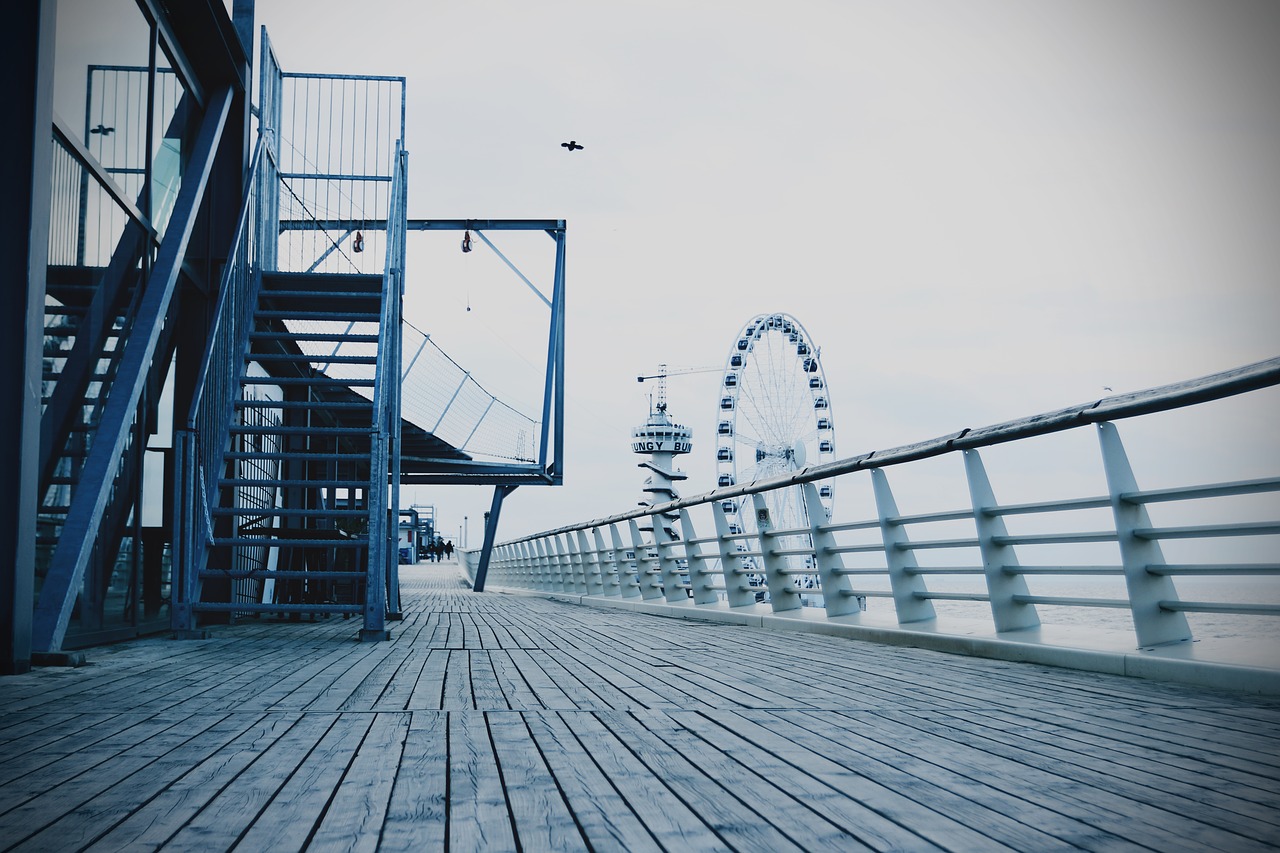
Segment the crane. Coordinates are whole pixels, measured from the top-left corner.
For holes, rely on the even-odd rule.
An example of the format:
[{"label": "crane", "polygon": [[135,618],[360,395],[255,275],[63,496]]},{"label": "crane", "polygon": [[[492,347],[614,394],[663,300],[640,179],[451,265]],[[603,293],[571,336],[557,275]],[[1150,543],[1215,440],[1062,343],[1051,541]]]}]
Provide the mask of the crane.
[{"label": "crane", "polygon": [[659,379],[656,410],[663,413],[666,409],[666,381],[669,376],[675,376],[720,371],[721,367],[706,367],[684,368],[669,371],[667,364],[663,363],[659,365],[659,372],[655,374],[637,376],[637,381],[641,383],[654,379]]}]

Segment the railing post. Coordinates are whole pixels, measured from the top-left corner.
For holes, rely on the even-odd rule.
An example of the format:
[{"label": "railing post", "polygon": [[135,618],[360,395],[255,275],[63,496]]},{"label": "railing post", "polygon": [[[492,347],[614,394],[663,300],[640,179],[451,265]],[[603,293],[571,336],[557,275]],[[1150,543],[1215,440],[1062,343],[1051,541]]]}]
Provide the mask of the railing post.
[{"label": "railing post", "polygon": [[539,561],[543,567],[546,583],[546,591],[562,592],[563,590],[558,562],[553,561],[551,554],[548,538],[544,537],[534,540]]},{"label": "railing post", "polygon": [[547,537],[547,550],[553,563],[556,567],[556,573],[561,583],[561,592],[571,593],[575,584],[573,577],[573,565],[564,549],[564,544],[559,537]]},{"label": "railing post", "polygon": [[563,537],[565,559],[568,561],[572,573],[573,583],[573,592],[580,594],[588,594],[588,586],[586,574],[585,556],[580,549],[573,533],[565,533]]},{"label": "railing post", "polygon": [[552,537],[544,537],[536,540],[539,555],[548,575],[549,591],[558,592],[565,592],[563,575],[559,561],[554,551],[553,541]]},{"label": "railing post", "polygon": [[586,530],[577,530],[576,534],[578,550],[582,558],[582,565],[585,576],[587,594],[597,596],[604,595],[604,586],[600,568],[600,555],[598,551],[594,550],[588,542]]},{"label": "railing post", "polygon": [[767,587],[769,591],[771,608],[775,613],[802,608],[802,600],[790,577],[785,571],[785,557],[778,556],[772,548],[776,535],[772,530],[773,522],[763,495],[755,492],[752,496],[762,562],[765,572]]},{"label": "railing post", "polygon": [[602,587],[600,594],[607,596],[617,596],[621,594],[620,583],[620,575],[616,551],[612,551],[606,547],[601,529],[593,526],[592,531],[601,583]]},{"label": "railing post", "polygon": [[931,600],[915,596],[927,591],[923,578],[910,570],[919,567],[913,552],[908,548],[909,540],[904,529],[897,521],[899,513],[885,474],[880,468],[870,470],[894,603],[899,624],[928,620],[937,617]]},{"label": "railing post", "polygon": [[727,538],[730,534],[730,524],[720,502],[713,502],[713,518],[717,536],[717,546],[720,558],[726,595],[730,608],[756,605],[755,592],[741,582],[745,572],[741,557],[737,551],[737,541]]},{"label": "railing post", "polygon": [[191,637],[195,629],[192,605],[196,595],[195,583],[194,554],[196,539],[195,530],[197,523],[195,506],[197,479],[195,475],[196,455],[195,435],[191,430],[179,429],[174,431],[174,461],[175,465],[174,510],[175,531],[173,536],[171,567],[171,626],[177,638],[184,639]]},{"label": "railing post", "polygon": [[523,559],[518,545],[508,545],[499,547],[500,585],[506,585],[527,588],[531,586],[530,580],[531,576],[527,565]]},{"label": "railing post", "polygon": [[550,581],[546,569],[537,551],[536,544],[532,539],[518,544],[525,562],[528,566],[533,588],[543,591],[550,590]]},{"label": "railing post", "polygon": [[1023,575],[1006,571],[1005,566],[1015,567],[1019,564],[1013,546],[999,543],[997,539],[1008,535],[1002,516],[992,513],[998,506],[978,450],[964,450],[963,455],[991,610],[996,631],[1001,632],[1036,627],[1041,624],[1036,609],[1033,604],[1016,602],[1013,596],[1030,594]]},{"label": "railing post", "polygon": [[862,608],[859,599],[853,592],[848,576],[843,573],[844,565],[840,554],[833,551],[837,544],[833,535],[825,528],[826,512],[815,484],[806,482],[801,488],[805,509],[810,520],[815,564],[820,580],[826,615],[830,617],[841,616],[860,613]]},{"label": "railing post", "polygon": [[685,552],[688,565],[688,578],[694,601],[698,605],[707,605],[716,604],[718,600],[717,593],[708,579],[709,571],[706,558],[699,543],[692,541],[697,538],[693,522],[687,510],[682,508],[680,512],[681,530],[685,538]]},{"label": "railing post", "polygon": [[1147,647],[1191,640],[1192,636],[1184,612],[1161,609],[1160,601],[1178,601],[1176,588],[1171,577],[1149,573],[1146,568],[1151,565],[1163,565],[1165,561],[1159,543],[1155,540],[1138,537],[1136,530],[1153,526],[1144,504],[1125,500],[1125,494],[1139,491],[1135,478],[1118,432],[1113,424],[1102,421],[1097,427],[1134,626],[1139,646]]},{"label": "railing post", "polygon": [[689,597],[674,554],[677,540],[664,523],[668,520],[659,513],[649,516],[653,526],[654,546],[665,599],[668,603],[685,603]]},{"label": "railing post", "polygon": [[638,582],[638,574],[633,577],[630,564],[625,559],[626,550],[616,523],[611,523],[609,527],[614,557],[614,563],[617,568],[617,577],[620,595],[624,598],[636,598],[642,595]]},{"label": "railing post", "polygon": [[649,547],[644,542],[635,518],[628,520],[636,561],[636,576],[642,597],[646,600],[651,600],[663,597],[663,592],[656,576],[660,574],[660,570],[651,567],[651,560],[648,556]]}]

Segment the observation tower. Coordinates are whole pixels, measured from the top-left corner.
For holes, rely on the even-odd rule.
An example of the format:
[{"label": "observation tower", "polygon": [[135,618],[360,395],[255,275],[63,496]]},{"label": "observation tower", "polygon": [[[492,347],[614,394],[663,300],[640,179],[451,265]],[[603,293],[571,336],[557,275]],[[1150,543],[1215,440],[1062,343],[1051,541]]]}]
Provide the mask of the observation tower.
[{"label": "observation tower", "polygon": [[[675,457],[692,452],[691,428],[673,422],[667,413],[665,390],[666,367],[662,364],[659,378],[659,389],[656,403],[652,405],[646,422],[632,430],[632,451],[648,457],[637,465],[651,473],[645,481],[639,505],[648,507],[674,500],[677,496],[674,482],[687,479],[687,474],[674,466]],[[672,521],[679,517],[676,512],[663,516]],[[652,531],[652,526],[646,527],[642,524],[641,529]]]}]

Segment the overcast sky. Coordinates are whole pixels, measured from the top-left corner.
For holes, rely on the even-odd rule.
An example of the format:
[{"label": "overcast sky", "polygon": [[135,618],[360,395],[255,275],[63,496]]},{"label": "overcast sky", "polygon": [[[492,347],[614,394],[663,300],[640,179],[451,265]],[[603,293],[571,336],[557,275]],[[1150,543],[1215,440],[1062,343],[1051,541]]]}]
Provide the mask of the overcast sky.
[{"label": "overcast sky", "polygon": [[[821,345],[842,457],[1091,400],[1222,370],[1280,354],[1280,6],[1272,2],[1085,1],[794,2],[366,2],[258,0],[258,14],[286,71],[392,74],[407,76],[412,218],[562,218],[568,220],[568,450],[565,488],[518,490],[506,504],[501,539],[618,512],[635,504],[644,477],[629,449],[629,430],[647,416],[646,388],[634,379],[665,361],[674,368],[722,365],[742,324],[760,312],[791,312]],[[500,397],[524,404],[540,392],[547,309],[486,250],[462,256],[453,237],[411,236],[407,316]],[[670,380],[671,414],[695,429],[686,495],[714,487],[713,436],[720,377],[710,372]],[[1196,440],[1227,424],[1244,430],[1234,475],[1276,473],[1275,395],[1211,411]],[[491,492],[419,488],[405,497],[435,505],[442,529],[455,532],[467,514],[473,546]],[[540,285],[550,288],[551,240],[491,235]],[[570,155],[559,144],[572,137],[587,147]],[[1174,441],[1163,451],[1202,454]],[[1022,487],[995,483],[999,497]]]}]

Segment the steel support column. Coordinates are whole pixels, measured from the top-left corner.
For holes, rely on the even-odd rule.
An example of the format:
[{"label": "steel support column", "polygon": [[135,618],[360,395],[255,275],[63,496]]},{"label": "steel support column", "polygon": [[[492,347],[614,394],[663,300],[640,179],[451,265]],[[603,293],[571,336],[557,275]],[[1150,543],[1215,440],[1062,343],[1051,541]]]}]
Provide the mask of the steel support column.
[{"label": "steel support column", "polygon": [[507,496],[518,487],[513,485],[500,485],[495,488],[490,510],[485,519],[484,537],[478,566],[473,584],[473,591],[483,593],[503,502]]},{"label": "steel support column", "polygon": [[52,156],[52,103],[55,2],[32,0],[8,7],[0,34],[0,60],[9,88],[10,143],[0,164],[6,196],[0,239],[4,286],[0,288],[0,402],[0,433],[8,436],[0,453],[8,480],[0,493],[0,675],[29,671],[32,651],[32,623],[40,435],[44,295],[48,257]]}]

